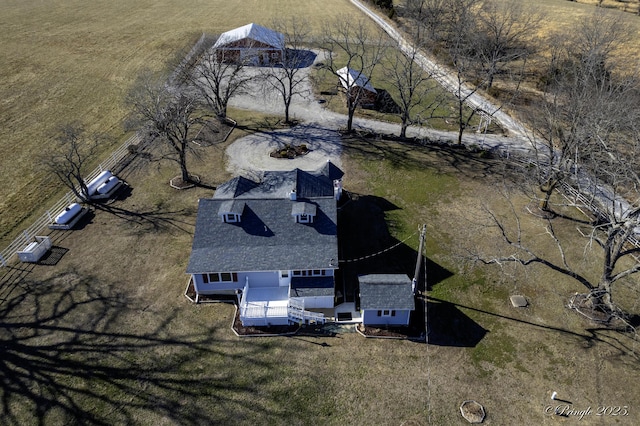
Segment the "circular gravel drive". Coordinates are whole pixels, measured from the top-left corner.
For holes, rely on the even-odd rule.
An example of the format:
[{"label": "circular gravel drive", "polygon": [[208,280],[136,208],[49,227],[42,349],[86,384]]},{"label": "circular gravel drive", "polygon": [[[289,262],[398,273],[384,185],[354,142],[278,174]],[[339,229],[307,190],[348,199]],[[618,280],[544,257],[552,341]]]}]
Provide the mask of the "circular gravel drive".
[{"label": "circular gravel drive", "polygon": [[[227,170],[234,175],[249,175],[257,171],[291,170],[297,168],[308,171],[318,169],[329,160],[341,168],[340,155],[342,151],[340,134],[336,131],[310,124],[300,124],[292,128],[268,132],[259,133],[247,136],[236,141],[227,148],[228,161]],[[285,146],[287,144],[297,145],[306,144],[310,152],[305,155],[290,159],[272,158],[269,154],[277,149]]]}]

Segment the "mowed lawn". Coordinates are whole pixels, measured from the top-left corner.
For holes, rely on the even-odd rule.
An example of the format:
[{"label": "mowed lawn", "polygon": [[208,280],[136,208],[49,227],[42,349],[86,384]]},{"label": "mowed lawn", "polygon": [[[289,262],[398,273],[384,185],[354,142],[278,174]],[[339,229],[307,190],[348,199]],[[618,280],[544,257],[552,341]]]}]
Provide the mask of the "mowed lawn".
[{"label": "mowed lawn", "polygon": [[316,35],[324,22],[337,14],[361,15],[347,0],[308,1],[270,0],[231,2],[219,0],[157,0],[123,1],[99,0],[88,2],[80,0],[8,0],[0,2],[0,154],[0,241],[9,242],[8,238],[29,225],[34,215],[42,212],[51,202],[52,194],[60,194],[60,184],[46,176],[39,170],[36,158],[51,141],[60,125],[71,122],[80,122],[92,131],[107,133],[110,137],[96,163],[127,137],[123,133],[123,119],[128,112],[123,100],[132,83],[142,69],[163,70],[188,50],[203,32],[216,34],[252,22],[268,26],[274,18],[298,16],[309,20]]}]

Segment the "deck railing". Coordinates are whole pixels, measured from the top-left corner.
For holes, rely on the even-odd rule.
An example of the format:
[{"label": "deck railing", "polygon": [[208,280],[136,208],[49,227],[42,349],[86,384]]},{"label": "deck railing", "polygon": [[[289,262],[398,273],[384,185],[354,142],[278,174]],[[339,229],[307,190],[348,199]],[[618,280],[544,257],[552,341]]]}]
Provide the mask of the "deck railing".
[{"label": "deck railing", "polygon": [[304,300],[300,300],[295,298],[290,298],[289,300],[287,312],[290,322],[295,323],[306,323],[313,322],[317,323],[324,324],[326,320],[324,314],[310,311],[304,309]]},{"label": "deck railing", "polygon": [[[4,249],[0,253],[0,266],[6,266],[7,262],[20,250],[31,242],[35,236],[43,232],[53,221],[56,216],[63,212],[68,205],[78,200],[73,192],[69,190],[61,199],[56,202],[39,217],[34,223],[24,230]],[[105,170],[113,169],[122,159],[130,153],[129,146],[140,143],[140,138],[137,133],[128,139],[105,160],[101,163],[85,178],[85,182],[89,182]]]}]

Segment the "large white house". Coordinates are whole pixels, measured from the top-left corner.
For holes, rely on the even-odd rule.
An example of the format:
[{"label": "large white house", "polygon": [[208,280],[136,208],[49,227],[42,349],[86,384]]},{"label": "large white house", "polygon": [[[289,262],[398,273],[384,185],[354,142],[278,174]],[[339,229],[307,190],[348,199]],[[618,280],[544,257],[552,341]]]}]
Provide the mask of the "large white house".
[{"label": "large white house", "polygon": [[308,310],[334,308],[334,273],[338,267],[337,202],[342,192],[342,171],[328,161],[321,169],[313,171],[294,170],[264,172],[259,182],[239,176],[218,187],[212,199],[200,199],[192,248],[187,271],[191,276],[197,302],[202,295],[239,295],[240,318],[244,326],[263,326],[307,322],[324,322],[323,314]]}]

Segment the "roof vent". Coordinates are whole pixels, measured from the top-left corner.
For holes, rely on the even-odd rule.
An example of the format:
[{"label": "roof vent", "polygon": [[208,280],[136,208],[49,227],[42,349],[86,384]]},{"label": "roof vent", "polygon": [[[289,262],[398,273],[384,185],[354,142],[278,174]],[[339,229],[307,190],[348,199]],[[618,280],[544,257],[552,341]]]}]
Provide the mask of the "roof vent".
[{"label": "roof vent", "polygon": [[289,194],[289,197],[291,201],[296,201],[297,199],[296,190],[294,189],[293,188]]}]

